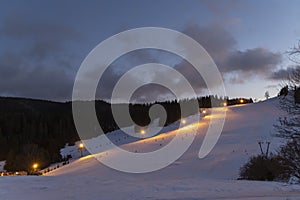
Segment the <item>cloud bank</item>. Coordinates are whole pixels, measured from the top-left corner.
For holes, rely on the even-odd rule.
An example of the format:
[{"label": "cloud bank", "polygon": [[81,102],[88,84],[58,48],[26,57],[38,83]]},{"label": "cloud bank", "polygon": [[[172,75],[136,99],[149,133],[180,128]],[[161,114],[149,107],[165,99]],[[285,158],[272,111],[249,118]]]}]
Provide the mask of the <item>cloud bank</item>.
[{"label": "cloud bank", "polygon": [[[60,24],[47,22],[21,15],[8,17],[0,27],[0,39],[4,41],[8,48],[0,50],[0,95],[13,96],[20,96],[56,100],[70,100],[74,78],[81,61],[77,60],[72,45],[80,38],[80,34],[68,26]],[[291,68],[277,70],[277,66],[281,63],[282,59],[281,54],[261,47],[251,49],[241,50],[237,50],[237,42],[231,33],[224,28],[222,24],[212,24],[205,26],[200,26],[196,24],[190,24],[181,31],[188,35],[198,42],[203,46],[213,59],[227,82],[236,83],[242,83],[254,76],[271,80],[279,80],[292,70]],[[162,63],[170,66],[182,73],[189,81],[196,92],[200,94],[206,92],[206,85],[202,78],[189,63],[170,53],[157,50],[142,50],[127,54],[121,57],[112,64],[105,73],[100,82],[97,97],[103,99],[109,99],[115,84],[121,76],[134,66],[151,62]],[[162,87],[153,86],[145,86],[143,90],[139,90],[133,97],[135,101],[150,101],[173,97],[171,92]],[[143,76],[143,78],[153,80],[159,77],[163,77],[163,73],[154,75],[145,73],[146,74],[136,76]],[[140,77],[133,77],[133,84],[135,79]],[[214,78],[213,73],[210,78]],[[177,84],[180,85],[180,79]]]},{"label": "cloud bank", "polygon": [[72,90],[74,71],[74,61],[75,57],[71,54],[66,46],[78,38],[79,34],[66,26],[32,19],[26,15],[20,14],[8,17],[0,27],[0,39],[5,41],[6,48],[0,52],[0,95],[5,96],[21,96],[25,97],[58,100],[70,99]]}]

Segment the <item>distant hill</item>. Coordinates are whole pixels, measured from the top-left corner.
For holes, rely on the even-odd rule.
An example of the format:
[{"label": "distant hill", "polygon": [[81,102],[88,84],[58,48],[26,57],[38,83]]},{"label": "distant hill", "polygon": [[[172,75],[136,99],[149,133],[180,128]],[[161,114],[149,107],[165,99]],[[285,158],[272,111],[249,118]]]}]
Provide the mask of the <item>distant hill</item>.
[{"label": "distant hill", "polygon": [[[0,97],[0,160],[7,160],[5,168],[10,171],[19,170],[25,170],[30,171],[30,167],[34,160],[41,160],[41,167],[45,167],[54,162],[60,161],[61,157],[59,151],[67,143],[72,144],[76,141],[80,140],[75,128],[72,115],[72,102],[57,102],[22,98]],[[110,104],[103,101],[97,100],[95,104],[97,114],[100,125],[105,133],[119,129],[113,118]],[[123,110],[129,107],[131,116],[134,122],[142,126],[150,124],[149,110],[153,103],[151,104],[117,104],[117,109]],[[208,96],[190,100],[187,99],[180,101],[182,103],[190,103],[190,101],[198,101],[200,107],[211,107],[211,102],[221,106],[225,103],[229,105],[240,103],[239,99],[231,99],[219,98],[216,96]],[[179,102],[176,101],[169,101],[167,102],[156,102],[164,107],[167,113],[167,117],[165,125],[172,123],[180,119],[181,115]],[[243,99],[242,103],[251,103],[252,99]],[[126,122],[121,126],[131,126],[130,122]],[[194,114],[192,111],[185,114],[190,115]],[[85,104],[90,102],[77,102]]]}]

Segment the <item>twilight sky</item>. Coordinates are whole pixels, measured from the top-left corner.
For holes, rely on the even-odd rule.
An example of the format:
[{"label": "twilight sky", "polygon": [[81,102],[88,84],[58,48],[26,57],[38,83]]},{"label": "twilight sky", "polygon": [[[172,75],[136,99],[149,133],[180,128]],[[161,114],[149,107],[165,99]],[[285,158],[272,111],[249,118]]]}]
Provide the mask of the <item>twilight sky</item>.
[{"label": "twilight sky", "polygon": [[[227,96],[232,97],[242,96],[263,99],[265,91],[269,91],[272,97],[278,93],[279,85],[295,65],[289,60],[285,52],[295,45],[300,38],[300,2],[296,0],[284,1],[280,0],[264,1],[255,0],[243,1],[234,0],[222,1],[207,0],[199,1],[186,1],[165,0],[161,1],[121,0],[117,1],[111,0],[92,1],[68,0],[47,1],[33,0],[1,0],[0,8],[0,96],[14,96],[46,99],[62,101],[71,99],[73,83],[77,71],[82,61],[94,47],[107,38],[121,31],[134,28],[151,26],[169,28],[185,33],[200,43],[213,58],[224,78]],[[102,78],[103,84],[99,89],[97,97],[107,99],[114,85],[124,72],[136,65],[151,62],[156,62],[170,65],[186,76],[199,94],[206,94],[204,82],[193,71],[186,62],[169,53],[152,50],[145,50],[131,53],[116,60]],[[152,93],[150,99],[165,94],[167,90],[153,86],[146,86],[141,88],[139,96],[145,97],[144,93]]]}]

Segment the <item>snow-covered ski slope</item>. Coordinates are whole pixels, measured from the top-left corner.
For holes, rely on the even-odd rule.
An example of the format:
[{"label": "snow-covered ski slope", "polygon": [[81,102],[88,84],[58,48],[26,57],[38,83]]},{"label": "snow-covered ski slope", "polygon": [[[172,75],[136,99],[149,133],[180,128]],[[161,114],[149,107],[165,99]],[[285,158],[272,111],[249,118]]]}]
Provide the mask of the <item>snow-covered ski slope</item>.
[{"label": "snow-covered ski slope", "polygon": [[[184,128],[180,130],[174,130],[174,125],[164,129],[165,133],[138,142],[130,137],[125,137],[119,130],[108,134],[110,138],[123,148],[137,153],[144,152],[160,148],[168,143],[175,134],[182,134],[183,139],[191,129],[197,129],[197,134],[193,143],[187,151],[176,162],[161,170],[143,174],[133,174],[116,171],[100,163],[91,155],[81,158],[42,177],[0,177],[0,199],[31,199],[117,199],[286,199],[300,199],[300,187],[296,185],[290,185],[283,183],[269,182],[241,181],[237,180],[240,167],[253,155],[260,153],[257,141],[270,141],[272,151],[282,144],[280,140],[271,136],[274,132],[273,126],[281,112],[277,107],[278,99],[274,98],[263,102],[241,106],[234,106],[220,109],[227,109],[226,122],[221,136],[216,145],[209,155],[203,159],[198,159],[198,153],[204,137],[210,118],[219,116],[208,115],[196,125],[189,125],[189,128]],[[102,154],[109,154],[115,150],[108,148],[102,143],[101,148]]]}]

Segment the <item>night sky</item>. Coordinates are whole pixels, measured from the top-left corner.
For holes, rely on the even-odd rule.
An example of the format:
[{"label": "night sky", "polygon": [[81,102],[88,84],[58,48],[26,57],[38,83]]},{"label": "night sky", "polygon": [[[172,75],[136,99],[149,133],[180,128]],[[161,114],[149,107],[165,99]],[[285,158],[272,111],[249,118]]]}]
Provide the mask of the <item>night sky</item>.
[{"label": "night sky", "polygon": [[[220,1],[207,0],[203,1],[133,1],[121,0],[117,1],[67,0],[36,1],[30,0],[25,1],[17,0],[0,0],[0,96],[10,96],[36,98],[63,101],[71,99],[73,82],[80,65],[89,52],[102,41],[111,36],[124,30],[141,27],[162,27],[176,30],[185,33],[200,43],[213,58],[224,78],[227,96],[232,97],[244,96],[263,100],[265,91],[269,91],[271,96],[276,95],[280,87],[295,64],[289,60],[285,52],[297,44],[300,37],[300,4],[299,0],[281,1],[261,1],[257,0],[241,1],[236,0]],[[189,71],[186,63],[175,56],[164,52],[146,50],[124,56],[114,62],[103,78],[104,85],[97,95],[98,98],[107,99],[117,79],[127,70],[131,67],[144,62],[161,62],[171,66],[188,76],[199,95],[206,95],[204,85],[194,75],[193,71]],[[165,91],[155,87],[145,87],[140,93],[152,91],[153,96],[162,96]]]}]

